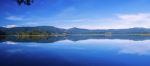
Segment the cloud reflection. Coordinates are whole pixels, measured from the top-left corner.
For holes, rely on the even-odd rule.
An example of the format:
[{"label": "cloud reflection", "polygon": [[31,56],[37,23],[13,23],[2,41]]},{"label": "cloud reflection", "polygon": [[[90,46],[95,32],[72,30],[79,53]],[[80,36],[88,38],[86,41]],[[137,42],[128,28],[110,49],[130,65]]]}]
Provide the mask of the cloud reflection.
[{"label": "cloud reflection", "polygon": [[96,39],[98,40],[90,39],[88,40],[78,41],[77,44],[82,44],[83,45],[84,44],[92,46],[94,46],[95,49],[102,50],[97,48],[104,48],[104,50],[108,50],[111,51],[116,50],[116,52],[118,52],[120,54],[129,54],[144,55],[150,55],[150,43],[149,45],[150,41],[150,40],[139,41],[125,40],[121,40],[117,39],[113,40],[107,39],[100,40]]},{"label": "cloud reflection", "polygon": [[6,51],[9,53],[17,53],[22,51],[22,49],[11,49]]},{"label": "cloud reflection", "polygon": [[150,55],[150,45],[148,44],[138,44],[134,45],[131,45],[127,47],[122,48],[119,52],[120,53],[127,54],[131,54],[144,55]]}]

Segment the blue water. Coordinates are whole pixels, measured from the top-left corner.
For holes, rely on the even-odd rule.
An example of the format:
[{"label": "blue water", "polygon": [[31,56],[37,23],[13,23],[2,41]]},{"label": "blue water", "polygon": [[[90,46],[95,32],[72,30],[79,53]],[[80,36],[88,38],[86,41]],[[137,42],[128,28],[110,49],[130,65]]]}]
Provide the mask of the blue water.
[{"label": "blue water", "polygon": [[29,42],[24,42],[4,41],[0,43],[0,66],[150,66],[150,40],[134,41],[135,40],[121,39],[90,39],[74,41],[69,40],[65,39],[67,40],[62,40],[50,43]]}]

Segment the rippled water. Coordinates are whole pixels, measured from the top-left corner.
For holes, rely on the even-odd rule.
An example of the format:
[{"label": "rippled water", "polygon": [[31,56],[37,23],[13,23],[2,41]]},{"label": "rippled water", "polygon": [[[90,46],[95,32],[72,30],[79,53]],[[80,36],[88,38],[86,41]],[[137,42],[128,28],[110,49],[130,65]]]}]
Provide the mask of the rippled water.
[{"label": "rippled water", "polygon": [[45,39],[21,39],[12,37],[6,38],[6,37],[1,39],[0,46],[0,66],[150,66],[150,62],[149,64],[150,58],[150,39],[147,37],[126,37],[128,36],[122,37],[104,37],[100,36],[94,37],[88,36],[77,36],[75,37],[53,37]]}]

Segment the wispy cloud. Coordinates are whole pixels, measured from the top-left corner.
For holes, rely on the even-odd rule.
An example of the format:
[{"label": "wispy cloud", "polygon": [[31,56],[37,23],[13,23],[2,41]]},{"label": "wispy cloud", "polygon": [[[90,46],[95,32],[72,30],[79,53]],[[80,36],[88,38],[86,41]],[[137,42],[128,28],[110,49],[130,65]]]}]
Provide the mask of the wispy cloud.
[{"label": "wispy cloud", "polygon": [[2,27],[9,28],[18,27],[16,26],[18,25],[7,25]]},{"label": "wispy cloud", "polygon": [[9,20],[16,21],[20,21],[25,20],[25,18],[21,16],[7,16],[6,19]]},{"label": "wispy cloud", "polygon": [[[128,28],[137,27],[141,27],[150,28],[150,13],[138,13],[136,14],[123,14],[117,15],[117,20],[115,20],[111,21],[115,23],[111,25],[109,26],[112,27],[113,29],[113,27],[116,28]],[[117,22],[114,22],[115,21]],[[116,27],[114,27],[114,26],[115,26]]]},{"label": "wispy cloud", "polygon": [[7,44],[13,45],[18,44],[16,42],[8,41],[2,43]]},{"label": "wispy cloud", "polygon": [[[72,25],[67,25],[71,27],[72,26],[80,27],[80,28],[95,29],[115,29],[126,28],[141,27],[150,28],[150,13],[139,13],[135,14],[118,14],[110,18],[104,18],[88,19],[79,19],[69,20],[65,22],[71,22],[69,23]],[[70,23],[75,23],[73,24]]]},{"label": "wispy cloud", "polygon": [[150,18],[150,13],[139,13],[137,14],[121,14],[117,15],[120,19],[130,21],[137,21],[141,20],[145,19],[143,20]]},{"label": "wispy cloud", "polygon": [[[21,24],[22,25],[27,26],[31,26],[46,25],[47,27],[47,25],[65,28],[79,27],[79,28],[96,29],[117,29],[126,28],[141,27],[150,28],[150,13],[143,13],[127,14],[115,14],[114,16],[110,17],[100,18],[102,17],[92,18],[93,17],[89,18],[82,18],[84,17],[78,18],[71,16],[72,12],[76,9],[69,7],[71,8],[69,8],[65,10],[61,13],[56,16],[58,17],[46,18],[37,18],[39,19],[33,18],[35,19],[31,18],[30,19],[28,18],[23,17],[11,16],[7,17],[8,20],[21,21],[25,23]],[[9,26],[5,26],[9,28],[10,27],[15,25],[7,25]],[[68,12],[70,12],[70,14],[65,13]],[[71,17],[67,17],[69,14],[70,16]],[[66,16],[64,15],[68,15]]]}]

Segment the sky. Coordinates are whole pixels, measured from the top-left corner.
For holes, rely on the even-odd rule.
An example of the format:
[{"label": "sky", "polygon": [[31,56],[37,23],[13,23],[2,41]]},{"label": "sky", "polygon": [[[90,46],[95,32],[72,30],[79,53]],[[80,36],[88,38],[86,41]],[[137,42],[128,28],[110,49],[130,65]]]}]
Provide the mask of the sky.
[{"label": "sky", "polygon": [[90,29],[115,29],[130,28],[139,27],[150,28],[150,0],[34,0],[33,4],[29,6],[23,4],[20,6],[17,4],[15,0],[0,0],[0,26],[6,27],[9,28],[13,27],[36,26],[53,26],[61,28],[66,28],[66,29],[74,27]]}]

